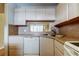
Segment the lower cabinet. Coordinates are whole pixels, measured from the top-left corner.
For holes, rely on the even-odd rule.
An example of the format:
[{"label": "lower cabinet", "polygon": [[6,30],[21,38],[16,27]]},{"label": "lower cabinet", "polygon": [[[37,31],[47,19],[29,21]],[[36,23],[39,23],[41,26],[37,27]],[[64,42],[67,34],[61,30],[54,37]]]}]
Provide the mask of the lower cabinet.
[{"label": "lower cabinet", "polygon": [[55,56],[64,56],[64,48],[63,44],[62,44],[56,40],[54,40],[55,46]]},{"label": "lower cabinet", "polygon": [[22,55],[27,56],[40,56],[38,55],[43,56],[54,56],[54,39],[53,39],[46,37],[39,37],[25,36],[27,37],[23,36],[9,36],[9,40],[8,51],[8,55],[11,56],[24,56]]},{"label": "lower cabinet", "polygon": [[9,41],[8,50],[8,55],[11,56],[22,56],[23,54],[23,37],[17,36],[9,36],[9,40],[8,43]]},{"label": "lower cabinet", "polygon": [[54,40],[50,38],[45,37],[47,38],[44,37],[40,37],[40,56],[54,56],[54,45],[53,47],[54,43],[53,44]]}]

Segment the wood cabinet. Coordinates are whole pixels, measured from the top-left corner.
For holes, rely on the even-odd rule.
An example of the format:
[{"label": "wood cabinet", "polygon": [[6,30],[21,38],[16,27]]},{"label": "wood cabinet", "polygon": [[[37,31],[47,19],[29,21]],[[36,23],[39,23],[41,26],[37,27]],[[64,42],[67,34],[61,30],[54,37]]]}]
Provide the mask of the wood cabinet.
[{"label": "wood cabinet", "polygon": [[55,46],[55,56],[64,56],[64,48],[63,44],[62,44],[56,40],[54,40]]},{"label": "wood cabinet", "polygon": [[39,37],[34,37],[28,36],[30,37],[25,37],[24,40],[24,55],[27,56],[29,55],[32,56],[36,55],[34,56],[39,55]]},{"label": "wood cabinet", "polygon": [[53,42],[54,39],[49,38],[45,37],[40,37],[40,56],[54,56],[54,45],[53,47],[54,43],[53,44],[54,40]]},{"label": "wood cabinet", "polygon": [[24,21],[26,20],[25,15],[25,8],[16,8],[14,12],[14,25],[25,25],[26,22]]}]

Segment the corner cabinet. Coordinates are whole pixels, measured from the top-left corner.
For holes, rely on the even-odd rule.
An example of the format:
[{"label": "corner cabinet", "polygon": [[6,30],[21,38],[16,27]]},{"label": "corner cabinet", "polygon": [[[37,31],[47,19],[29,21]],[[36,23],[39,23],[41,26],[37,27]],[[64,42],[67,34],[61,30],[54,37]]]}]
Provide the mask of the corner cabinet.
[{"label": "corner cabinet", "polygon": [[25,21],[26,17],[25,18],[26,9],[24,8],[16,8],[14,11],[14,25],[25,25]]}]

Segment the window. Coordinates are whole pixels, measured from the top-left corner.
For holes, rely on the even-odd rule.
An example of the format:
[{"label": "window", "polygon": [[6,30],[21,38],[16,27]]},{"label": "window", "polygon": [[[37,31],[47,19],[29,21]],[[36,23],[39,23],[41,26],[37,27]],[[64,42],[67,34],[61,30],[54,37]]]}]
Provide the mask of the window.
[{"label": "window", "polygon": [[33,32],[43,32],[43,24],[31,24],[30,27],[30,31]]}]

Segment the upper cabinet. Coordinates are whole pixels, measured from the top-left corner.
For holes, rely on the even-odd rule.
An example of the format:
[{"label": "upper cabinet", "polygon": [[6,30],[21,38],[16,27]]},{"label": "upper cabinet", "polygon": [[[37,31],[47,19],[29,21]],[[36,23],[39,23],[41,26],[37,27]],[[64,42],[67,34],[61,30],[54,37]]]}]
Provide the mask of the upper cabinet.
[{"label": "upper cabinet", "polygon": [[57,22],[55,23],[58,23],[68,20],[68,4],[66,3],[61,3],[57,5],[56,8],[56,20]]},{"label": "upper cabinet", "polygon": [[68,19],[71,19],[76,17],[79,16],[79,4],[77,3],[69,3],[68,6]]},{"label": "upper cabinet", "polygon": [[77,3],[61,3],[57,5],[56,8],[56,23],[55,21],[54,25],[57,24],[58,24],[71,19],[79,16],[79,4]]},{"label": "upper cabinet", "polygon": [[[50,7],[52,8],[48,7],[50,8],[46,7],[41,7],[37,6],[39,7],[35,6],[38,8],[26,8],[26,20],[55,20],[55,7]],[[54,13],[51,13],[52,12]]]},{"label": "upper cabinet", "polygon": [[[14,25],[25,25],[26,24],[26,20],[55,20],[55,7],[50,8],[52,7],[44,7],[46,8],[40,7],[40,8],[36,6],[36,9],[35,7],[31,8],[32,7],[26,8],[28,7],[24,8],[26,7],[19,8],[15,8],[14,13]],[[54,13],[51,13],[52,12]]]},{"label": "upper cabinet", "polygon": [[26,20],[25,15],[26,14],[25,11],[27,9],[24,8],[16,8],[14,11],[14,25],[25,25],[25,18]]}]

